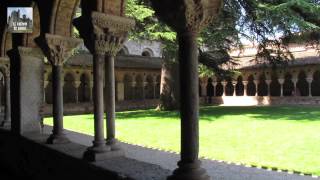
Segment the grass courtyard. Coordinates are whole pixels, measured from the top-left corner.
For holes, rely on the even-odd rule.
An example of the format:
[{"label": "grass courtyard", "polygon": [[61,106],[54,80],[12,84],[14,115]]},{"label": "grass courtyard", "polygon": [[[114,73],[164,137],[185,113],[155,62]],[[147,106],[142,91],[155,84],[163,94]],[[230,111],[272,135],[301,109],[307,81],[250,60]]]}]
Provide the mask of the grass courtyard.
[{"label": "grass courtyard", "polygon": [[[275,167],[282,169],[293,170],[320,175],[320,114],[319,107],[302,107],[298,106],[278,107],[223,107],[213,106],[200,108],[200,156],[212,159],[261,166]],[[180,148],[180,122],[178,112],[160,112],[153,110],[141,110],[137,111],[117,112],[116,128],[117,138],[122,141],[134,144],[179,152]],[[75,116],[65,116],[64,126],[66,129],[83,133],[93,135],[93,115],[79,115]],[[45,124],[52,125],[52,118],[45,118]]]}]

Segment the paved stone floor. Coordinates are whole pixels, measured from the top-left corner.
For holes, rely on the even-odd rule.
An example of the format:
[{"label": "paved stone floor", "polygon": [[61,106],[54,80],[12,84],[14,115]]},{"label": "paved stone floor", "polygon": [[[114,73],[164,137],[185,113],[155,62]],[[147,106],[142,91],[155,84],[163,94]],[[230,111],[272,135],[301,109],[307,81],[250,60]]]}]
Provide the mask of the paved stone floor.
[{"label": "paved stone floor", "polygon": [[[315,178],[308,176],[302,176],[294,174],[289,174],[285,172],[268,171],[268,170],[254,168],[242,166],[209,160],[202,160],[203,166],[207,171],[212,178],[212,180],[313,180],[319,178]],[[135,159],[142,161],[159,165],[166,169],[173,170],[177,167],[176,164],[179,159],[179,155],[178,154],[166,152],[134,145],[123,143],[121,144],[126,153],[126,156],[130,158]],[[91,146],[93,137],[87,135],[81,134],[75,132],[67,131],[68,138],[74,142],[87,146]],[[44,133],[48,133],[51,132],[51,127],[45,127]]]}]

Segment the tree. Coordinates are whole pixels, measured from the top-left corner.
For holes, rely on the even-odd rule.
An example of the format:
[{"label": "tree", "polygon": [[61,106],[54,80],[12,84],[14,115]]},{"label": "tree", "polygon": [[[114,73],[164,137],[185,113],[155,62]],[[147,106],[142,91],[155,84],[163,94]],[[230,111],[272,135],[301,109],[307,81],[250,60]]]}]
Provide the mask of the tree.
[{"label": "tree", "polygon": [[[293,41],[310,42],[319,45],[320,35],[319,31],[320,23],[320,0],[225,0],[218,17],[216,21],[212,22],[201,34],[199,38],[199,56],[199,61],[202,65],[199,68],[200,74],[216,74],[220,76],[230,76],[233,72],[221,68],[221,64],[238,64],[229,56],[228,51],[234,48],[242,49],[243,45],[241,39],[246,38],[258,44],[258,53],[256,59],[258,63],[266,63],[271,64],[275,67],[279,64],[283,64],[293,58],[287,47],[288,43]],[[178,87],[175,86],[178,79],[176,55],[177,49],[175,33],[163,23],[158,21],[150,5],[149,1],[143,0],[128,0],[127,7],[128,16],[135,18],[137,25],[135,29],[131,34],[131,38],[138,39],[147,39],[161,41],[164,46],[164,60],[162,72],[162,83],[161,107],[164,109],[172,109],[176,108],[179,100]],[[273,49],[267,48],[271,45],[278,48]],[[259,61],[264,58],[268,61]]]}]

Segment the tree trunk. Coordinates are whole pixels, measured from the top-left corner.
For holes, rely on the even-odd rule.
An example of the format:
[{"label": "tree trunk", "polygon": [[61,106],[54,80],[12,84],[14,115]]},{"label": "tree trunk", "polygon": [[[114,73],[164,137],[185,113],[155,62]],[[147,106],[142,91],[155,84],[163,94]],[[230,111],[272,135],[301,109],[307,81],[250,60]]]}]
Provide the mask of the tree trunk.
[{"label": "tree trunk", "polygon": [[180,98],[179,89],[179,66],[178,62],[171,59],[164,59],[162,66],[161,76],[160,95],[160,103],[158,107],[158,109],[163,110],[175,110],[179,109],[179,96]]}]

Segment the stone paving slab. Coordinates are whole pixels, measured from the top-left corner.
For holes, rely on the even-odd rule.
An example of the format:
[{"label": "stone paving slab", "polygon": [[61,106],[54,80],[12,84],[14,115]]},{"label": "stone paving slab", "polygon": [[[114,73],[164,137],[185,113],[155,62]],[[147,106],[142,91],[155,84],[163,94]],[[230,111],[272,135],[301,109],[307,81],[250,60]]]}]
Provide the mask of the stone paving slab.
[{"label": "stone paving slab", "polygon": [[[207,170],[208,174],[212,177],[212,180],[314,180],[320,178],[316,178],[309,176],[303,176],[295,174],[289,174],[285,172],[267,171],[269,170],[247,167],[241,165],[229,164],[222,162],[215,161],[202,159],[203,167]],[[177,167],[176,163],[180,160],[180,155],[175,153],[167,152],[155,149],[138,146],[125,143],[121,143],[121,145],[125,151],[126,157],[158,165],[166,169],[173,170]],[[71,141],[87,146],[91,146],[93,138],[94,137],[70,131],[66,131],[67,135]],[[51,132],[51,127],[46,126],[44,132],[47,133]]]}]

